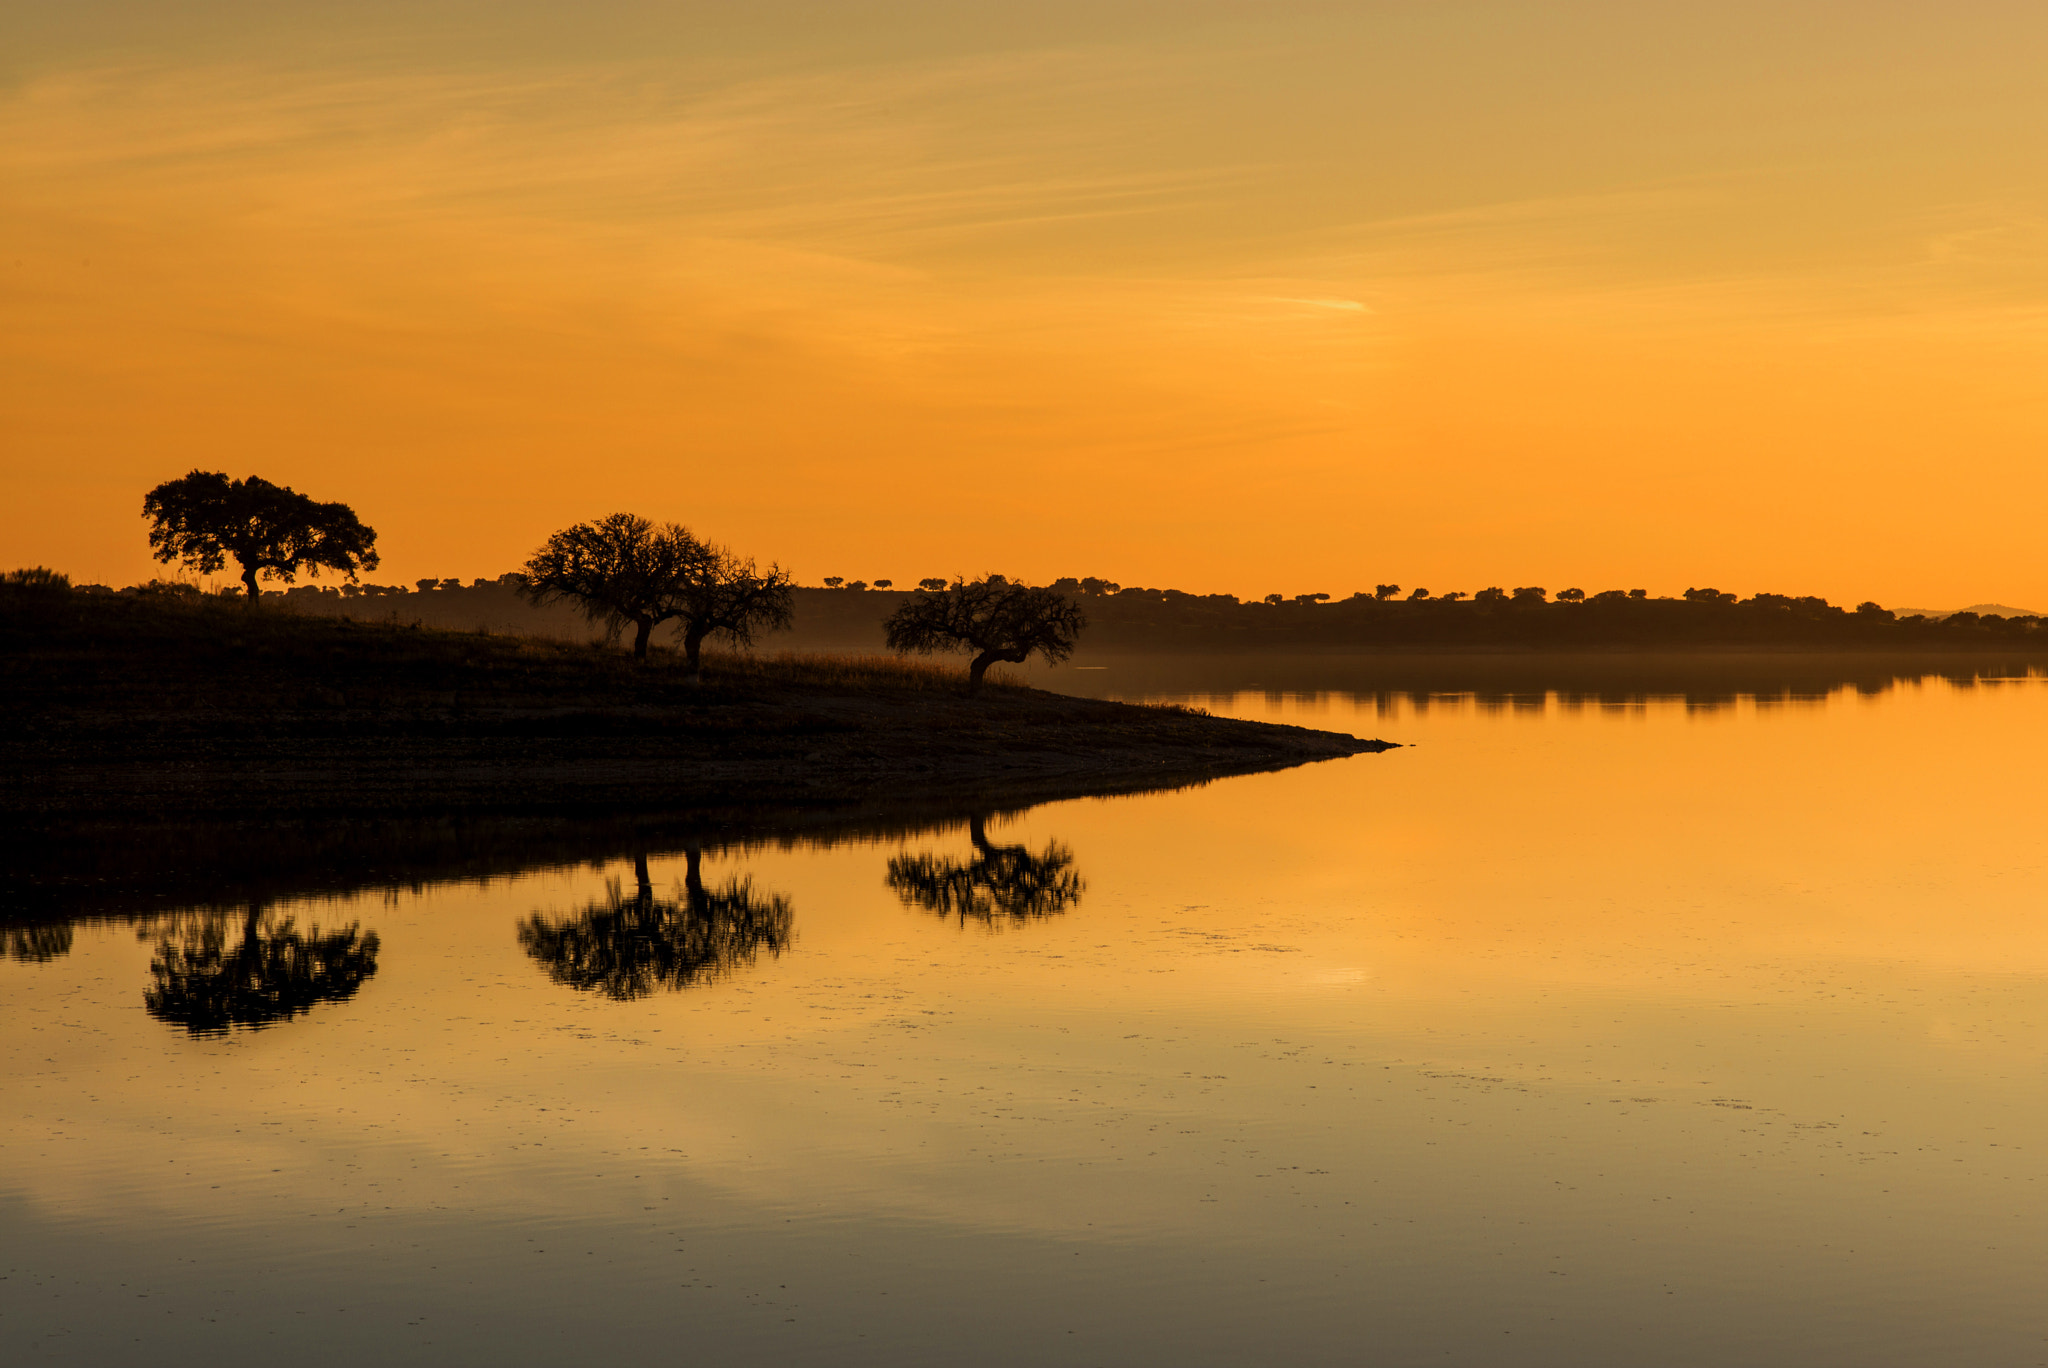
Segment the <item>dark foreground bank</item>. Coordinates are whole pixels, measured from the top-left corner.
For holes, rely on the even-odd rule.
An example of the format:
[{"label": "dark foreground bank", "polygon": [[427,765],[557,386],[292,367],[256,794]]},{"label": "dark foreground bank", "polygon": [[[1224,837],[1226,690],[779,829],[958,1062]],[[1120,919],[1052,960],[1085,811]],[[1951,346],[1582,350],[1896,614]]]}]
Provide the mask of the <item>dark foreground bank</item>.
[{"label": "dark foreground bank", "polygon": [[8,592],[0,614],[0,813],[27,830],[96,821],[307,818],[445,813],[556,814],[773,805],[828,808],[891,801],[982,801],[996,789],[1005,805],[1168,785],[1389,748],[1348,735],[1210,717],[1200,712],[1081,699],[1003,684],[964,696],[958,671],[875,658],[710,657],[702,684],[687,684],[660,653],[646,668],[600,647],[303,616],[230,602]]}]

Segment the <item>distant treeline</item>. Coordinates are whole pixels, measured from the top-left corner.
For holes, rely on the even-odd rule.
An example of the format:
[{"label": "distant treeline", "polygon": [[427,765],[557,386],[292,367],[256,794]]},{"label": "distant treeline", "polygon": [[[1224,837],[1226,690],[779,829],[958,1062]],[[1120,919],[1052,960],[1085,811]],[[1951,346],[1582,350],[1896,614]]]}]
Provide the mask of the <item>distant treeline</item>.
[{"label": "distant treeline", "polygon": [[[1690,589],[1681,597],[1655,598],[1639,590],[1550,594],[1539,588],[1489,589],[1469,595],[1401,595],[1392,587],[1338,601],[1324,595],[1270,596],[1262,601],[1115,585],[1101,580],[1063,579],[1049,586],[1075,597],[1089,620],[1082,644],[1086,652],[1401,649],[1674,650],[1739,648],[1891,651],[2048,647],[2042,618],[1958,613],[1941,617],[1899,616],[1871,602],[1847,609],[1817,597],[1761,594],[1745,599],[1712,589]],[[586,641],[598,632],[578,613],[562,607],[539,610],[519,597],[517,575],[489,580],[422,580],[412,589],[385,586],[299,587],[275,596],[296,610],[411,621],[463,630],[518,631]],[[769,649],[882,649],[881,622],[895,609],[927,588],[903,591],[850,587],[794,589],[795,628],[765,639]]]}]

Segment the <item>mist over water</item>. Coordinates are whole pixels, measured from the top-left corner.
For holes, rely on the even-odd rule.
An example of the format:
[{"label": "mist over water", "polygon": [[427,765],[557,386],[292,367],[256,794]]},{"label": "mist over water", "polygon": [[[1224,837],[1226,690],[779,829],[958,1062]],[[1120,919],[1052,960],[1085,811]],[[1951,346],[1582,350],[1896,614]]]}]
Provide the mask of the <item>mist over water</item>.
[{"label": "mist over water", "polygon": [[1082,661],[1048,678],[1062,688],[1384,737],[1405,749],[1161,793],[769,840],[526,842],[531,853],[391,861],[392,879],[243,882],[204,904],[10,923],[0,969],[1,1320],[12,1363],[561,1362],[639,1355],[717,1363],[2019,1364],[2042,1357],[2048,1245],[2048,933],[2037,779],[2048,759],[2048,685],[2025,669],[1809,665],[1793,659],[1364,662],[1247,658]]}]

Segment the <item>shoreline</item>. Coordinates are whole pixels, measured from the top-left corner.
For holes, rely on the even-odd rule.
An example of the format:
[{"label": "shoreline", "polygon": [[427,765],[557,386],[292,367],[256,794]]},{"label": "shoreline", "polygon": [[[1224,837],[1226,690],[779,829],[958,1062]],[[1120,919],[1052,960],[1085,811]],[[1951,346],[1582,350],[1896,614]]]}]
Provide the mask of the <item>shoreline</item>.
[{"label": "shoreline", "polygon": [[1164,786],[1394,748],[1347,734],[1210,716],[1198,710],[1091,699],[998,682],[965,696],[957,670],[884,658],[707,655],[703,681],[690,682],[660,653],[645,667],[602,647],[301,616],[226,605],[87,596],[12,596],[0,611],[0,810],[21,844],[35,830],[106,821],[378,818],[448,814],[570,816],[768,806],[827,809],[885,802],[964,803],[997,789],[1019,803]]}]

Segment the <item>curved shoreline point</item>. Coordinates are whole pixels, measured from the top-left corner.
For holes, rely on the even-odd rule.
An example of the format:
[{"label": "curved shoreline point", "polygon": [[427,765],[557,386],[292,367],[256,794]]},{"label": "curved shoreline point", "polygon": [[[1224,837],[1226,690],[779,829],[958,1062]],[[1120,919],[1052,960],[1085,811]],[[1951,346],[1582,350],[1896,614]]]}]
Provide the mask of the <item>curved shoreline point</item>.
[{"label": "curved shoreline point", "polygon": [[617,651],[558,642],[313,618],[228,604],[62,596],[0,618],[9,665],[0,687],[0,815],[26,831],[91,821],[222,820],[703,810],[766,806],[820,810],[896,801],[1026,803],[1164,787],[1391,748],[1391,743],[1290,726],[1220,718],[1180,707],[1107,702],[999,684],[966,698],[957,669],[871,657],[706,656],[704,682],[694,685],[660,659],[639,668]]}]

